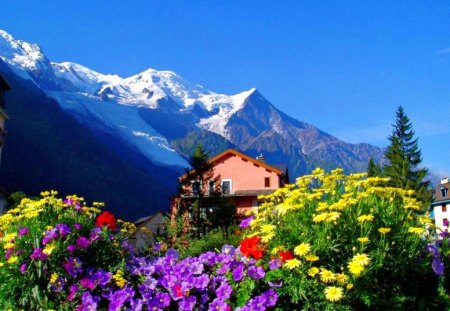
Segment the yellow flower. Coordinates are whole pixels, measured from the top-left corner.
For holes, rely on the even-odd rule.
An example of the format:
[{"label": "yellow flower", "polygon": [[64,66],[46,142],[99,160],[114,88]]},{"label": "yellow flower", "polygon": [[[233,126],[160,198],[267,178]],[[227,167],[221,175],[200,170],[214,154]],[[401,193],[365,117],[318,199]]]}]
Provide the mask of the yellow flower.
[{"label": "yellow flower", "polygon": [[350,284],[347,284],[346,288],[348,289],[346,290],[351,290],[353,288],[353,284],[352,283],[348,283]]},{"label": "yellow flower", "polygon": [[337,283],[341,285],[345,284],[347,282],[348,278],[348,276],[343,273],[340,273],[335,275]]},{"label": "yellow flower", "polygon": [[55,283],[58,277],[58,274],[56,273],[52,273],[51,277],[50,278],[50,283]]},{"label": "yellow flower", "polygon": [[127,281],[123,278],[124,272],[122,270],[118,270],[113,276],[112,278],[113,278],[118,287],[122,288],[126,285]]},{"label": "yellow flower", "polygon": [[418,227],[409,227],[408,230],[409,233],[422,234],[425,230],[424,228]]},{"label": "yellow flower", "polygon": [[50,255],[53,251],[55,247],[55,244],[53,243],[49,244],[47,244],[43,250],[42,252],[47,255]]},{"label": "yellow flower", "polygon": [[324,291],[326,299],[333,302],[338,301],[343,298],[343,289],[339,287],[331,286],[327,287],[326,287]]},{"label": "yellow flower", "polygon": [[3,240],[8,242],[16,237],[17,237],[17,233],[13,232],[14,233],[9,233],[4,236]]},{"label": "yellow flower", "polygon": [[320,279],[325,283],[330,283],[336,280],[335,274],[332,272],[326,269],[322,268],[322,271],[320,273]]},{"label": "yellow flower", "polygon": [[315,267],[312,267],[307,270],[307,274],[311,277],[313,277],[319,273],[319,268]]},{"label": "yellow flower", "polygon": [[301,261],[295,258],[294,259],[286,260],[286,263],[285,261],[284,266],[290,269],[293,269],[300,266],[301,265]]},{"label": "yellow flower", "polygon": [[350,272],[350,273],[356,276],[360,275],[364,270],[364,267],[357,262],[353,261],[352,261],[348,264],[348,268]]},{"label": "yellow flower", "polygon": [[314,262],[319,260],[319,257],[313,254],[309,254],[305,256],[305,260],[309,261],[310,262]]},{"label": "yellow flower", "polygon": [[15,246],[15,244],[13,243],[8,243],[10,242],[4,244],[4,249],[6,250],[12,248],[16,247]]},{"label": "yellow flower", "polygon": [[386,234],[391,232],[391,228],[382,227],[377,230],[382,234]]},{"label": "yellow flower", "polygon": [[361,266],[365,266],[369,264],[370,260],[369,256],[365,254],[361,254],[357,253],[352,259],[352,261],[357,263],[361,265]]},{"label": "yellow flower", "polygon": [[310,250],[310,244],[308,243],[302,243],[300,244],[294,248],[294,254],[298,255],[299,256],[303,256],[307,254]]},{"label": "yellow flower", "polygon": [[356,240],[362,244],[368,243],[369,242],[369,238],[367,237],[361,237]]},{"label": "yellow flower", "polygon": [[373,221],[374,217],[374,216],[370,214],[365,214],[367,215],[362,215],[357,218],[358,221],[362,223],[365,222]]},{"label": "yellow flower", "polygon": [[265,243],[267,243],[271,240],[272,240],[275,235],[274,233],[269,233],[261,237],[261,241]]},{"label": "yellow flower", "polygon": [[274,247],[271,252],[271,254],[275,255],[278,254],[279,251],[283,251],[286,249],[282,246],[276,246],[278,247]]},{"label": "yellow flower", "polygon": [[326,221],[329,222],[333,222],[338,220],[341,214],[338,212],[332,212],[328,213]]},{"label": "yellow flower", "polygon": [[273,225],[269,224],[265,224],[261,226],[261,233],[265,234],[272,233],[275,229],[276,227]]},{"label": "yellow flower", "polygon": [[0,267],[3,267],[4,265],[4,263],[0,262]]},{"label": "yellow flower", "polygon": [[17,262],[18,261],[18,257],[16,256],[11,256],[7,261],[7,263],[12,264]]},{"label": "yellow flower", "polygon": [[314,222],[319,223],[324,221],[328,218],[328,214],[329,213],[325,212],[314,216],[313,219]]}]

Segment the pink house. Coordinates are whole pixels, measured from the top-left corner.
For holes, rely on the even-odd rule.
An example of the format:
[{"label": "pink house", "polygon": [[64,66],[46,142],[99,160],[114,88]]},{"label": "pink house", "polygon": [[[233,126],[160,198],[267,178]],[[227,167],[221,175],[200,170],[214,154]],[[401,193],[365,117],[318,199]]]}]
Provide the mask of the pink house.
[{"label": "pink house", "polygon": [[236,205],[238,218],[243,216],[245,212],[258,206],[257,196],[271,193],[278,188],[282,187],[289,182],[288,170],[286,165],[270,165],[266,163],[261,154],[258,158],[253,158],[233,149],[229,149],[208,160],[213,164],[214,178],[218,177],[221,185],[223,195],[229,197]]}]

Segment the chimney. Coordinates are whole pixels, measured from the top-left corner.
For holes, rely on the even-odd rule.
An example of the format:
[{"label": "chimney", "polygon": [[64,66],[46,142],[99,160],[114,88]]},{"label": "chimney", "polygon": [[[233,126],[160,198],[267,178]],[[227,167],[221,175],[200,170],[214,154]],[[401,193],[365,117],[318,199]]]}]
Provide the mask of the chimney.
[{"label": "chimney", "polygon": [[444,184],[449,183],[449,179],[446,177],[445,177],[441,179],[441,184]]},{"label": "chimney", "polygon": [[260,153],[257,157],[256,155],[256,160],[257,160],[264,163],[265,162],[265,158],[263,154],[264,153]]}]

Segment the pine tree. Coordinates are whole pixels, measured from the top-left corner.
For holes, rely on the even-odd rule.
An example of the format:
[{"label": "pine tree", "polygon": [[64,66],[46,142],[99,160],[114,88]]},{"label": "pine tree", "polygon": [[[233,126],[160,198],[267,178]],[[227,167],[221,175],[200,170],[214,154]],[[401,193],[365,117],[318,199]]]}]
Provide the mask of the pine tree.
[{"label": "pine tree", "polygon": [[372,177],[383,176],[383,174],[382,169],[380,165],[376,164],[372,157],[370,159],[368,165],[367,171],[367,175],[368,177]]},{"label": "pine tree", "polygon": [[389,163],[384,165],[383,170],[385,175],[390,178],[390,185],[396,187],[408,190],[415,190],[417,198],[427,205],[431,198],[429,187],[429,181],[423,181],[428,172],[426,168],[419,168],[422,161],[421,152],[418,146],[418,139],[414,138],[415,134],[413,130],[412,125],[402,106],[397,109],[396,120],[392,133],[389,137],[390,144],[386,150],[385,157]]}]

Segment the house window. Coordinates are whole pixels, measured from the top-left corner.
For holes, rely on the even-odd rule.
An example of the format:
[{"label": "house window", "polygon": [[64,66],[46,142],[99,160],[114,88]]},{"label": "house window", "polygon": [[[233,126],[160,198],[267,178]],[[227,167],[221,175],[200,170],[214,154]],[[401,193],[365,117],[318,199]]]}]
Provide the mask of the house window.
[{"label": "house window", "polygon": [[198,181],[193,181],[192,184],[192,192],[193,196],[199,196],[201,189],[201,183]]},{"label": "house window", "polygon": [[210,180],[208,183],[208,190],[210,195],[214,194],[215,190],[215,182],[214,180]]},{"label": "house window", "polygon": [[271,186],[270,183],[270,177],[265,177],[264,180],[264,186],[267,188]]},{"label": "house window", "polygon": [[232,192],[232,184],[231,180],[222,180],[221,185],[222,189],[222,193],[225,194],[231,194]]},{"label": "house window", "polygon": [[447,197],[448,193],[448,188],[442,187],[441,188],[441,196],[443,197]]},{"label": "house window", "polygon": [[442,212],[447,212],[447,208],[446,204],[443,204],[442,207]]}]

